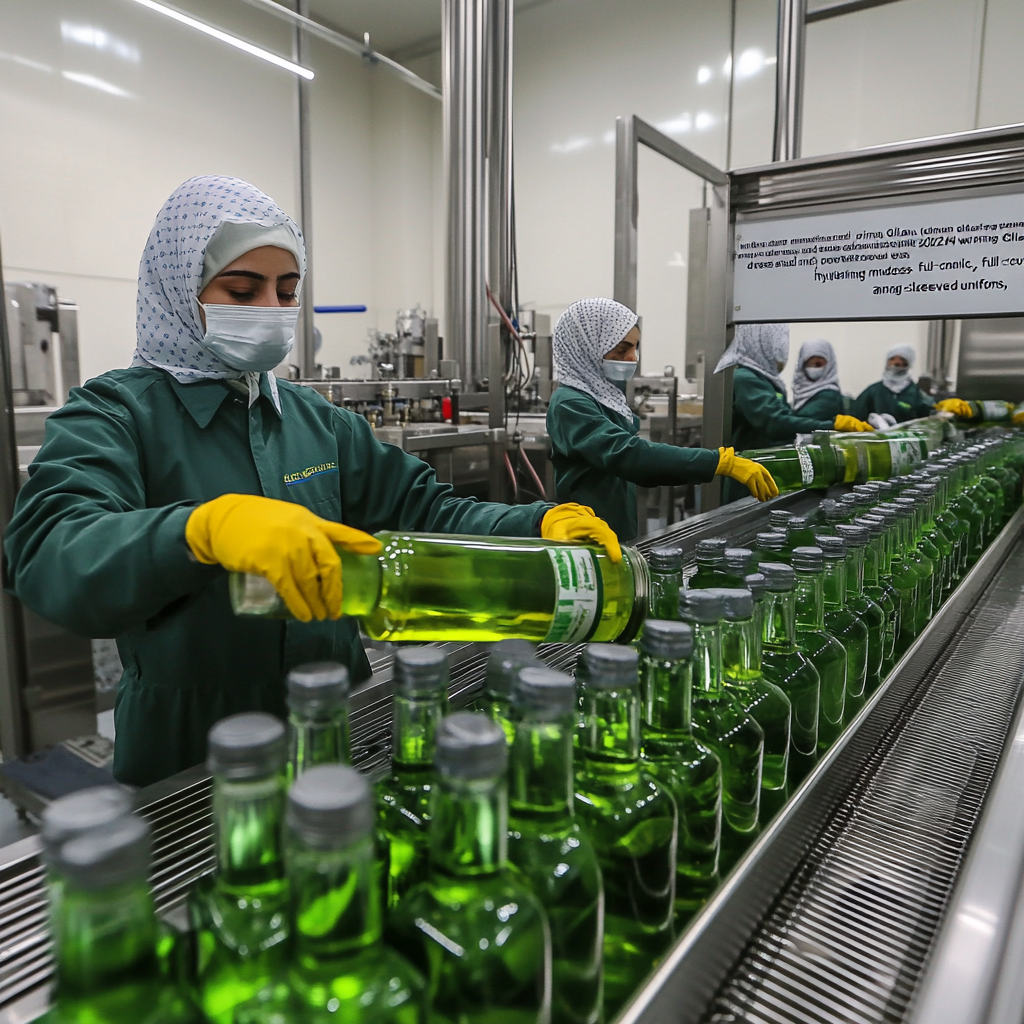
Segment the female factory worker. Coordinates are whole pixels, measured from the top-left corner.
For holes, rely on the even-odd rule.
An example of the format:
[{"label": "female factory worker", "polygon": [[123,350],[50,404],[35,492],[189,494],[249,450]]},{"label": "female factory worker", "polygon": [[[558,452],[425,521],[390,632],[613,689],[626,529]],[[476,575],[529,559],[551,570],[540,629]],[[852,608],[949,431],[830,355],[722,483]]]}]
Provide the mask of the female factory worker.
[{"label": "female factory worker", "polygon": [[845,400],[841,392],[836,357],[832,344],[824,339],[813,339],[802,344],[793,373],[793,398],[792,409],[802,416],[825,420],[833,420],[845,412]]},{"label": "female factory worker", "polygon": [[915,349],[908,345],[900,345],[889,349],[882,379],[866,388],[854,401],[852,411],[855,416],[865,419],[872,414],[886,414],[899,423],[913,419],[928,416],[934,407],[933,402],[923,395],[909,374],[916,357]]},{"label": "female factory worker", "polygon": [[[785,324],[737,325],[733,341],[716,366],[715,372],[721,372],[731,366],[736,367],[733,379],[733,447],[739,451],[792,443],[798,433],[809,433],[818,429],[833,429],[845,431],[863,431],[872,429],[867,423],[843,414],[807,414],[792,410],[787,402],[785,385],[780,374],[786,363],[789,351],[789,327]],[[724,493],[725,501],[733,501],[743,496],[741,489],[727,483]]]},{"label": "female factory worker", "polygon": [[[338,620],[343,582],[335,545],[369,554],[381,547],[369,533],[386,529],[597,540],[622,557],[611,530],[587,511],[540,504],[512,507],[456,498],[425,463],[375,439],[365,419],[333,406],[311,389],[276,380],[270,369],[280,363],[292,345],[306,252],[296,224],[268,197],[240,179],[199,176],[175,190],[158,217],[141,258],[137,312],[137,348],[132,366],[93,378],[46,421],[46,442],[32,465],[5,538],[9,584],[28,607],[74,632],[94,637],[116,636],[124,668],[117,695],[114,773],[119,780],[142,786],[203,761],[209,727],[225,715],[255,709],[284,715],[283,674],[298,663],[326,659],[345,661],[357,682],[370,674],[353,620]],[[273,583],[297,620],[290,623],[232,615],[226,570],[260,573]]]},{"label": "female factory worker", "polygon": [[559,384],[551,399],[547,415],[547,428],[551,441],[557,500],[579,502],[596,510],[623,540],[633,540],[638,534],[635,485],[653,486],[709,482],[717,475],[726,475],[742,483],[762,501],[779,493],[770,473],[758,464],[735,457],[733,449],[708,450],[647,442],[638,436],[639,422],[625,398],[625,383],[635,375],[640,334],[637,315],[627,307],[608,298],[593,298],[575,301],[557,321],[553,338],[553,353]]}]

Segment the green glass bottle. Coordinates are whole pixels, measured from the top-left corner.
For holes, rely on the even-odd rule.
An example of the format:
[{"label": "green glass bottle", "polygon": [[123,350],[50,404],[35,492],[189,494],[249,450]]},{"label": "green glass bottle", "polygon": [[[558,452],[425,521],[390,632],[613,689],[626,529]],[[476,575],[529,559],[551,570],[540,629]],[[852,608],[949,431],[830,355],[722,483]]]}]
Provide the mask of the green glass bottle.
[{"label": "green glass bottle", "polygon": [[94,824],[86,828],[81,813],[73,830],[65,831],[61,841],[51,832],[45,844],[50,894],[50,921],[54,947],[56,982],[51,1009],[40,1019],[47,1024],[198,1024],[203,1019],[186,993],[163,973],[158,952],[159,930],[148,880],[150,861],[150,826],[137,816],[121,813],[111,819],[109,801],[99,808],[94,791],[76,804]]},{"label": "green glass bottle", "polygon": [[265,713],[243,713],[221,720],[211,729],[208,741],[208,766],[213,776],[213,794],[216,870],[199,881],[191,894],[190,911],[197,949],[197,988],[201,1009],[213,1024],[231,1024],[236,1007],[259,993],[282,967],[289,937],[287,908],[288,888],[285,876],[282,844],[287,746],[285,727],[279,719]]},{"label": "green glass bottle", "polygon": [[985,515],[967,484],[969,459],[954,454],[945,462],[954,470],[954,493],[950,503],[959,518],[967,522],[968,530],[963,572],[974,566],[985,547]]},{"label": "green glass bottle", "polygon": [[816,545],[794,549],[792,563],[796,576],[796,606],[797,644],[817,670],[820,678],[820,697],[818,727],[818,752],[820,756],[830,748],[842,731],[847,681],[847,652],[842,643],[826,631],[824,600],[824,561],[822,549]]},{"label": "green glass bottle", "polygon": [[740,588],[749,590],[753,596],[754,602],[754,621],[759,636],[763,635],[764,612],[766,588],[765,576],[760,572],[746,574]]},{"label": "green glass bottle", "polygon": [[575,729],[576,687],[572,677],[545,667],[525,667],[517,675],[512,698],[513,737],[509,757],[509,858],[545,908],[549,922],[552,948],[552,995],[551,1018],[554,1024],[596,1024],[602,1019],[605,904],[602,875],[594,844],[575,819],[573,776],[573,734]]},{"label": "green glass bottle", "polygon": [[[132,807],[131,797],[126,789],[116,785],[109,785],[79,790],[56,799],[47,805],[43,813],[40,837],[43,847],[44,861],[57,856],[62,844],[75,836],[105,827],[131,813]],[[51,887],[60,880],[58,871],[50,881]]]},{"label": "green glass bottle", "polygon": [[[866,528],[855,523],[837,525],[836,532],[846,543],[847,551],[846,574],[847,608],[860,619],[867,629],[866,695],[874,692],[881,683],[881,668],[885,651],[885,637],[886,615],[882,607],[865,592],[864,582],[867,546],[870,540],[870,534]],[[848,690],[845,714],[847,721],[851,721],[859,709],[850,707],[850,695]]]},{"label": "green glass bottle", "polygon": [[768,519],[768,531],[787,533],[789,524],[794,517],[794,513],[788,510],[782,509],[773,509],[769,512]]},{"label": "green glass bottle", "polygon": [[677,618],[678,614],[678,593],[683,585],[682,569],[683,557],[683,548],[666,546],[652,549],[646,555],[650,576],[650,593],[648,617],[664,620]]},{"label": "green glass bottle", "polygon": [[500,641],[493,646],[488,656],[482,698],[476,702],[475,710],[484,712],[505,731],[508,742],[512,742],[513,728],[509,715],[509,710],[514,682],[520,669],[528,665],[539,664],[535,646],[527,641],[513,639]]},{"label": "green glass bottle", "polygon": [[918,580],[917,595],[915,633],[920,634],[932,617],[935,585],[935,568],[931,560],[922,552],[920,528],[922,515],[918,500],[906,494],[894,499],[894,503],[902,512],[906,521],[904,537],[906,542],[903,551],[904,559],[917,575]]},{"label": "green glass bottle", "polygon": [[[879,432],[877,437],[866,432],[832,435],[831,444],[847,452],[854,450],[857,462],[856,483],[871,480],[887,480],[907,473],[927,456],[927,445],[924,439],[914,436],[884,436]],[[855,482],[848,475],[843,479],[835,482]]]},{"label": "green glass bottle", "polygon": [[764,745],[764,734],[760,726],[742,708],[733,691],[726,689],[723,676],[721,622],[724,615],[723,601],[719,590],[687,591],[680,595],[680,615],[693,626],[694,641],[692,713],[693,731],[698,740],[713,751],[721,762],[723,774],[723,811],[720,868],[726,871],[758,832]]},{"label": "green glass bottle", "polygon": [[762,670],[762,639],[754,618],[752,593],[745,589],[721,589],[723,612],[721,631],[723,679],[726,690],[731,690],[744,710],[761,728],[764,735],[761,782],[763,802],[767,791],[785,791],[789,758],[792,711],[790,700],[780,688],[764,678]]},{"label": "green glass bottle", "polygon": [[575,808],[579,822],[595,844],[603,874],[606,906],[604,952],[606,1017],[610,1020],[659,960],[672,941],[677,851],[677,810],[669,789],[647,772],[640,759],[640,704],[637,650],[615,645],[589,645],[579,659],[576,677],[583,712],[576,755]]},{"label": "green glass bottle", "polygon": [[321,764],[348,763],[350,759],[348,708],[349,676],[345,666],[331,661],[301,665],[289,672],[287,678],[289,758],[289,776],[292,781],[309,768]]},{"label": "green glass bottle", "polygon": [[916,482],[914,488],[904,493],[918,500],[921,512],[921,552],[932,561],[934,569],[932,594],[933,608],[933,615],[941,605],[951,586],[954,546],[952,538],[948,535],[937,520],[938,485],[926,478]]},{"label": "green glass bottle", "polygon": [[507,744],[503,730],[483,714],[462,712],[445,718],[437,730],[435,756],[436,786],[431,812],[428,880],[412,888],[391,913],[387,927],[387,940],[422,972],[427,982],[430,1020],[480,1024],[498,1019],[514,1024],[542,1024],[550,1017],[552,964],[550,934],[542,904],[507,866],[508,829]]},{"label": "green glass bottle", "polygon": [[868,533],[868,542],[864,550],[864,594],[880,607],[884,615],[882,639],[882,659],[879,671],[879,679],[884,678],[892,668],[895,642],[899,627],[897,594],[894,589],[882,581],[882,570],[884,564],[884,540],[885,520],[873,514],[857,518],[854,525],[862,526]]},{"label": "green glass bottle", "polygon": [[907,557],[909,545],[910,522],[913,518],[913,509],[902,508],[892,501],[879,505],[876,510],[886,519],[886,532],[888,540],[889,582],[897,592],[899,608],[899,631],[895,647],[895,659],[900,659],[915,640],[918,630],[920,577]]},{"label": "green glass bottle", "polygon": [[[344,581],[342,614],[359,618],[366,633],[375,640],[406,641],[494,641],[515,638],[538,642],[628,641],[636,636],[647,609],[648,581],[646,562],[635,548],[624,547],[621,561],[613,563],[603,547],[560,543],[540,539],[391,533],[386,531],[376,535],[384,547],[378,555],[357,555],[339,549]],[[287,618],[288,612],[271,584],[259,575],[229,574],[229,590],[235,614]]]},{"label": "green glass bottle", "polygon": [[682,926],[704,903],[719,883],[718,868],[721,835],[722,769],[718,757],[694,736],[692,720],[692,675],[693,631],[689,624],[670,620],[648,620],[641,641],[640,671],[642,719],[642,757],[650,772],[672,792],[678,809],[679,831],[676,867],[675,925]]},{"label": "green glass bottle", "polygon": [[449,676],[447,656],[438,647],[409,647],[396,651],[393,670],[394,690],[392,713],[392,771],[375,787],[382,860],[386,866],[387,883],[386,894],[387,907],[393,909],[409,889],[427,878],[430,811],[434,785],[435,732],[448,710],[447,693]]},{"label": "green glass bottle", "polygon": [[382,942],[382,902],[375,862],[373,801],[368,781],[348,765],[333,764],[309,768],[290,788],[287,812],[286,859],[291,891],[289,911],[293,946],[289,965],[256,996],[236,1010],[233,1024],[326,1024],[333,1021],[360,1024],[427,1024],[426,995],[423,977],[405,959]]},{"label": "green glass bottle", "polygon": [[686,584],[688,588],[705,589],[724,585],[726,573],[725,566],[725,552],[729,542],[724,538],[715,537],[703,539],[696,545],[695,554],[697,568],[695,573],[689,577]]},{"label": "green glass bottle", "polygon": [[792,712],[788,774],[793,789],[813,770],[817,760],[818,731],[821,681],[817,670],[796,644],[796,574],[792,566],[782,563],[762,563],[761,569],[766,582],[765,607],[762,634],[762,671],[766,679],[780,688],[790,700]]},{"label": "green glass bottle", "polygon": [[868,626],[847,606],[847,543],[842,536],[819,536],[818,545],[823,551],[824,581],[823,595],[825,630],[843,645],[847,654],[846,694],[843,706],[843,725],[848,724],[864,704],[868,662]]},{"label": "green glass bottle", "polygon": [[837,482],[842,482],[845,465],[842,455],[838,455],[829,444],[818,443],[819,439],[815,436],[815,443],[803,445],[737,452],[737,456],[757,462],[770,471],[781,493],[807,488],[826,488]]},{"label": "green glass bottle", "polygon": [[816,530],[814,521],[809,515],[791,517],[787,526],[785,551],[787,558],[779,560],[788,562],[794,549],[801,546],[813,546]]}]

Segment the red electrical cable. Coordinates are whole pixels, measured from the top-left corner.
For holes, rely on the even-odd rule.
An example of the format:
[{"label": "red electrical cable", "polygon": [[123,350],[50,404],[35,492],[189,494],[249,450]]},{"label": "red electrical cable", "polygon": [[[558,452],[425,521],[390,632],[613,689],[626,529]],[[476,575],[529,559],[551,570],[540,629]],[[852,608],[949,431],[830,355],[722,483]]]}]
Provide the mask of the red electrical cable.
[{"label": "red electrical cable", "polygon": [[528,472],[537,486],[539,494],[543,500],[547,502],[546,491],[528,456],[523,450],[520,443],[518,450],[520,459],[525,462]]}]

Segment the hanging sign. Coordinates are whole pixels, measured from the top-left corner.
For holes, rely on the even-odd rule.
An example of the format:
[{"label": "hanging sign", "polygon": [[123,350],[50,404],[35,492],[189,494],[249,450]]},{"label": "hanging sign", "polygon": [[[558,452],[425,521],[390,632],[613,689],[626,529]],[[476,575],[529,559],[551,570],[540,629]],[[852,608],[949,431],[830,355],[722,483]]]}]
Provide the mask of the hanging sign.
[{"label": "hanging sign", "polygon": [[734,284],[731,317],[737,323],[911,318],[932,319],[1024,314],[1024,194],[1010,194],[765,220],[737,221],[734,231]]}]

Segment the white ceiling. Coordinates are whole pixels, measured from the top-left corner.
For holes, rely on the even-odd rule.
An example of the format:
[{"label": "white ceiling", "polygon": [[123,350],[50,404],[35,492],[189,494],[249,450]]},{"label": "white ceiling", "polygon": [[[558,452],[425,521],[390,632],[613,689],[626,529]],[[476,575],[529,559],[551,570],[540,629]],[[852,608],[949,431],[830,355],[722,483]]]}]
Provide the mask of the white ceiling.
[{"label": "white ceiling", "polygon": [[310,11],[312,17],[361,41],[364,32],[370,32],[372,48],[385,53],[389,53],[429,39],[441,37],[441,0],[311,0]]}]

